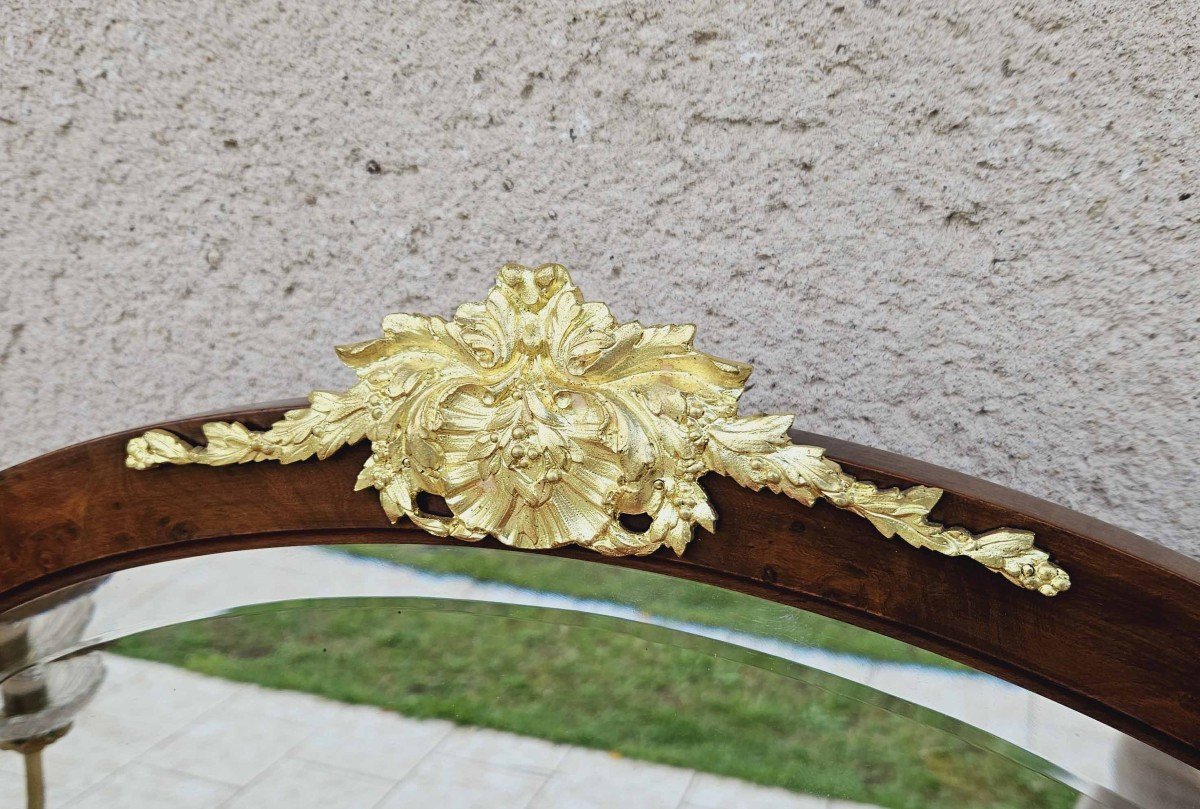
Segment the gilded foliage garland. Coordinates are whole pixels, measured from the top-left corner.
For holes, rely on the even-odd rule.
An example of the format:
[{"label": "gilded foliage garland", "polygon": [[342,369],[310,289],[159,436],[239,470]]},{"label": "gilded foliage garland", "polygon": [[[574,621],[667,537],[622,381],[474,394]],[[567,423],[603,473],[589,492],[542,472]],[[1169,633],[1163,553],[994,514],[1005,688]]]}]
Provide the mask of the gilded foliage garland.
[{"label": "gilded foliage garland", "polygon": [[[380,338],[337,348],[340,359],[357,372],[358,382],[344,392],[314,391],[308,408],[291,411],[265,431],[255,432],[238,423],[205,423],[203,447],[158,429],[129,441],[127,465],[140,470],[161,464],[221,465],[270,460],[286,463],[328,456],[344,446],[368,438],[373,449],[355,489],[375,488],[390,520],[406,517],[436,535],[475,541],[489,535],[517,548],[546,549],[573,543],[610,555],[647,554],[666,546],[682,554],[697,525],[713,532],[717,516],[698,478],[711,470],[755,490],[766,488],[811,506],[819,498],[864,517],[884,535],[948,555],[969,557],[1020,586],[1051,596],[1070,587],[1068,575],[1035,546],[1031,532],[1004,528],[978,535],[927,520],[942,491],[927,486],[882,489],[848,475],[818,447],[792,445],[787,435],[792,416],[738,416],[738,400],[751,369],[695,350],[692,325],[619,324],[604,303],[586,302],[561,265],[533,267],[508,264],[484,301],[461,305],[452,319],[402,314],[387,316]],[[417,504],[419,492],[443,496],[454,516],[428,514]],[[649,529],[637,533],[621,525],[621,514],[648,514]]]}]

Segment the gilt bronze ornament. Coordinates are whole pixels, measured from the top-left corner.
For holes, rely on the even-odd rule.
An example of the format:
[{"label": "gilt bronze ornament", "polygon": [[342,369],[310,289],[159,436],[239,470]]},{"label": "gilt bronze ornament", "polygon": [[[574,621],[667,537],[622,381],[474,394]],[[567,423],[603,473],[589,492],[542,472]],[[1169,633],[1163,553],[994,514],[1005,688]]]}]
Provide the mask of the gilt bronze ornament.
[{"label": "gilt bronze ornament", "polygon": [[[698,525],[713,532],[717,516],[699,480],[707,471],[729,476],[742,486],[782,493],[810,507],[819,498],[868,519],[882,535],[952,556],[966,556],[1024,588],[1052,596],[1069,588],[1069,576],[1038,548],[1030,531],[1000,528],[976,535],[961,527],[945,527],[927,518],[943,491],[927,486],[882,489],[845,473],[820,447],[792,445],[787,434],[793,415],[738,416],[738,402],[751,366],[712,357],[693,348],[694,326],[619,324],[604,303],[586,302],[563,266],[506,264],[485,301],[460,305],[453,319],[396,313],[383,319],[383,337],[337,348],[340,358],[357,372],[358,382],[344,392],[314,391],[308,408],[291,411],[265,431],[255,432],[238,423],[205,423],[205,446],[193,446],[165,430],[152,430],[128,442],[127,466],[142,470],[161,464],[223,465],[267,460],[288,463],[329,456],[344,446],[368,438],[373,450],[354,488],[377,488],[383,508],[393,523],[403,517],[435,535],[474,541],[489,535],[519,549],[549,549],[573,543],[610,555],[650,554],[665,545],[681,555]],[[439,516],[420,508],[419,493],[443,496],[453,516]],[[622,524],[621,514],[649,516],[649,528],[638,533]]]}]

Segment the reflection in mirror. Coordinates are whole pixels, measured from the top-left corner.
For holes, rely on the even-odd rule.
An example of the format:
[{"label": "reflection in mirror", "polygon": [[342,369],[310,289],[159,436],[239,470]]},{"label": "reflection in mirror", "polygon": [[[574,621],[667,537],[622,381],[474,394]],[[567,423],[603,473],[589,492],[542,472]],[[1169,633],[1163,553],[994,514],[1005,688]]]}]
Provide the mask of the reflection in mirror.
[{"label": "reflection in mirror", "polygon": [[[1,740],[17,752],[0,756],[0,805],[35,805],[38,768],[43,764],[50,806],[324,807],[493,806],[845,807],[1178,807],[1195,805],[1138,791],[1120,762],[1153,760],[1162,783],[1186,784],[1195,773],[1097,723],[1019,689],[897,641],[808,613],[702,584],[575,560],[464,547],[346,546],[245,551],[147,566],[113,575],[102,587],[73,588],[4,617],[5,717]],[[58,738],[72,722],[75,729],[41,753],[35,738]],[[89,704],[106,667],[107,681]]]},{"label": "reflection in mirror", "polygon": [[79,642],[95,608],[91,595],[102,579],[66,589],[41,600],[36,610],[14,610],[0,618],[0,671],[13,672],[1,681],[0,748],[21,755],[24,772],[25,803],[31,809],[41,809],[45,804],[45,774],[43,768],[43,750],[66,736],[79,713],[88,705],[104,678],[104,666],[98,653],[90,652],[57,659],[52,658],[54,652]]}]

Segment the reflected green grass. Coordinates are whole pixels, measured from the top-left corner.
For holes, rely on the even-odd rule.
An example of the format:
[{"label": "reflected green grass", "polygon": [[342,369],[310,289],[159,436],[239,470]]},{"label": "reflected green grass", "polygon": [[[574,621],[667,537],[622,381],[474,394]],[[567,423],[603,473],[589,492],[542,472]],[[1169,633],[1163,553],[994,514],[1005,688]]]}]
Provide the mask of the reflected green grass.
[{"label": "reflected green grass", "polygon": [[689,645],[654,642],[645,637],[584,625],[565,626],[549,617],[539,620],[320,602],[301,608],[247,613],[156,630],[121,640],[112,650],[238,681],[312,693],[344,702],[374,705],[410,716],[445,719],[609,751],[633,758],[692,768],[810,794],[826,795],[898,809],[1067,809],[1075,800],[1070,790],[1006,758],[908,718],[759,667],[717,656]]}]

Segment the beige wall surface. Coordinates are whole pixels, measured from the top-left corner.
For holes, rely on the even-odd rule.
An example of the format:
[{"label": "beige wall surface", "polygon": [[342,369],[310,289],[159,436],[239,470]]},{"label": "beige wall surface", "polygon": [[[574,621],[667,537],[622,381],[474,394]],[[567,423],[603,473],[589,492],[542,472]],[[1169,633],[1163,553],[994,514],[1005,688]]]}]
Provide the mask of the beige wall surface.
[{"label": "beige wall surface", "polygon": [[1200,32],[1198,3],[837,1],[804,3],[308,2],[5,2],[0,25],[0,467],[100,433],[240,403],[292,397],[349,382],[330,346],[372,336],[388,311],[449,314],[457,302],[480,299],[503,260],[566,262],[583,290],[627,320],[697,322],[700,348],[757,366],[743,411],[795,411],[799,426],[915,456],[1044,496],[1200,556]]}]

